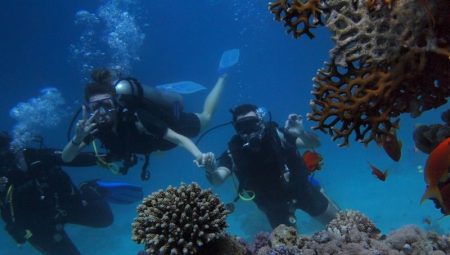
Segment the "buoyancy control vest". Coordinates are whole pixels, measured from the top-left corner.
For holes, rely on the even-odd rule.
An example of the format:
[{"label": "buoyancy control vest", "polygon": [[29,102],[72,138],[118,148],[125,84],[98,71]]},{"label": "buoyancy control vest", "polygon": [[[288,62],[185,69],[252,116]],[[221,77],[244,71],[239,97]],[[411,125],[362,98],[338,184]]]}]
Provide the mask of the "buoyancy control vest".
[{"label": "buoyancy control vest", "polygon": [[256,201],[260,200],[262,196],[270,200],[270,197],[287,191],[287,184],[284,175],[287,172],[296,179],[301,176],[301,170],[304,166],[303,160],[299,155],[295,146],[284,146],[277,132],[281,132],[275,122],[265,123],[265,128],[261,143],[261,149],[258,151],[252,151],[244,146],[244,142],[239,135],[235,135],[228,144],[230,156],[232,157],[234,166],[234,172],[239,181],[239,191],[244,189],[254,191],[256,195]]}]

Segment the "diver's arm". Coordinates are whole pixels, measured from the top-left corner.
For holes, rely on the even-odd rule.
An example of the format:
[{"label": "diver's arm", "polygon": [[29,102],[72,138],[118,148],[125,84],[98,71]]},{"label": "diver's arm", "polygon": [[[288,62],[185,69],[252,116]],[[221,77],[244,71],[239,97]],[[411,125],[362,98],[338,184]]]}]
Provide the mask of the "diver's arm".
[{"label": "diver's arm", "polygon": [[231,175],[231,170],[230,170],[233,166],[232,160],[230,155],[227,150],[227,152],[225,152],[219,157],[218,161],[219,163],[216,162],[215,158],[212,158],[208,160],[206,160],[206,162],[203,166],[207,178],[210,183],[215,186],[219,185],[223,183],[227,177]]},{"label": "diver's arm", "polygon": [[297,137],[296,142],[297,149],[298,148],[300,149],[305,148],[316,148],[320,146],[320,141],[318,137],[315,133],[306,131],[302,131],[304,132],[301,132],[299,137]]},{"label": "diver's arm", "polygon": [[82,148],[86,146],[86,144],[82,141],[80,142],[75,136],[64,148],[61,154],[61,159],[62,157],[63,162],[67,163],[70,162],[76,158]]},{"label": "diver's arm", "polygon": [[188,138],[187,137],[180,134],[169,128],[167,128],[167,130],[163,138],[164,139],[170,142],[183,147],[184,148],[190,153],[193,155],[196,160],[197,160],[201,159],[203,154],[193,142]]},{"label": "diver's arm", "polygon": [[215,186],[219,185],[223,183],[227,177],[231,175],[231,170],[226,167],[222,166],[219,166],[219,167],[212,171],[206,171],[206,176],[208,180],[211,184]]},{"label": "diver's arm", "polygon": [[295,146],[300,149],[303,148],[316,148],[320,146],[320,142],[318,137],[315,133],[311,132],[305,131],[303,125],[303,120],[301,116],[296,114],[289,114],[288,118],[285,123],[284,132],[284,141]]},{"label": "diver's arm", "polygon": [[84,140],[89,135],[91,135],[97,132],[97,125],[94,120],[99,111],[95,111],[90,118],[87,118],[87,111],[85,105],[82,108],[83,115],[82,119],[77,122],[76,128],[75,135],[70,141],[64,148],[62,152],[61,157],[64,162],[71,162],[79,153],[81,149],[87,145]]}]

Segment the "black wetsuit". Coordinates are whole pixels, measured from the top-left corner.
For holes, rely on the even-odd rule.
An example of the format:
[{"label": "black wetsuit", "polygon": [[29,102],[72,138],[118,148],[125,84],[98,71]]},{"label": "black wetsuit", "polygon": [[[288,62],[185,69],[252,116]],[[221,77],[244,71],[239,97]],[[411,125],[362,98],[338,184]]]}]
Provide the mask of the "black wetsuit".
[{"label": "black wetsuit", "polygon": [[98,138],[101,142],[104,148],[108,150],[108,157],[112,159],[124,161],[124,165],[129,165],[122,168],[121,172],[125,175],[130,166],[134,165],[136,155],[136,154],[147,155],[148,161],[148,155],[154,151],[173,149],[176,145],[165,140],[163,138],[169,128],[180,134],[189,137],[195,137],[200,133],[201,125],[197,114],[181,112],[175,116],[170,112],[160,109],[149,107],[145,109],[139,108],[133,110],[129,110],[125,108],[119,109],[118,118],[118,122],[115,133],[110,127],[104,129],[100,128],[95,137],[89,136],[85,139],[84,143],[90,143],[93,139]]},{"label": "black wetsuit", "polygon": [[95,155],[87,153],[82,153],[70,163],[63,163],[60,153],[47,149],[28,149],[23,152],[28,170],[24,171],[16,167],[3,174],[8,180],[8,188],[0,194],[1,215],[6,224],[5,229],[19,244],[27,241],[35,248],[43,254],[48,255],[79,255],[80,253],[69,238],[64,230],[64,224],[69,223],[82,225],[96,228],[109,226],[113,221],[112,211],[103,196],[99,194],[95,186],[90,184],[84,185],[79,189],[74,185],[70,177],[62,170],[60,166],[91,166],[96,164]]},{"label": "black wetsuit", "polygon": [[[293,143],[289,146],[283,146],[278,136],[275,124],[265,125],[270,127],[265,129],[261,143],[261,149],[258,151],[253,151],[245,146],[243,141],[239,135],[233,136],[228,145],[229,150],[223,154],[219,159],[218,166],[224,166],[233,171],[239,182],[239,191],[247,190],[254,192],[255,196],[253,200],[256,204],[267,216],[273,229],[280,224],[295,225],[288,219],[294,216],[295,209],[300,209],[313,216],[319,215],[325,211],[328,205],[328,199],[320,192],[319,188],[312,185],[308,178],[308,174],[302,158]],[[290,173],[289,182],[283,176],[287,170]]]}]

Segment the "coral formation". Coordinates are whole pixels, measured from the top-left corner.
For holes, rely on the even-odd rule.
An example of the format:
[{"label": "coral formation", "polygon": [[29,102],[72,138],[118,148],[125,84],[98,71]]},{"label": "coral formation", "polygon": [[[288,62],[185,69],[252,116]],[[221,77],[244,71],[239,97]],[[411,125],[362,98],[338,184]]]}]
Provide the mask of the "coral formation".
[{"label": "coral formation", "polygon": [[[384,255],[397,255],[418,254],[441,255],[450,253],[450,244],[448,236],[441,236],[431,232],[426,232],[421,230],[415,226],[406,226],[394,231],[386,236],[380,235],[376,226],[365,216],[359,212],[351,211],[343,211],[338,214],[337,218],[328,224],[325,230],[316,233],[311,237],[307,237],[296,234],[293,235],[290,231],[285,231],[273,230],[280,234],[272,235],[269,244],[252,253],[258,255],[276,255],[280,254],[295,255],[340,254],[365,255],[371,255],[375,254]],[[297,236],[297,242],[292,242],[291,237]],[[281,232],[287,234],[287,236],[280,236]],[[289,245],[287,242],[283,244],[283,240],[289,240]],[[277,242],[277,247],[272,246]]]},{"label": "coral formation", "polygon": [[274,15],[275,15],[275,19],[279,21],[283,20],[288,28],[288,33],[292,32],[296,39],[304,34],[313,39],[314,35],[310,30],[310,29],[324,24],[321,20],[321,15],[322,11],[320,8],[320,0],[309,0],[305,1],[297,0],[278,0],[272,3],[269,3],[269,8]]},{"label": "coral formation", "polygon": [[183,184],[176,188],[169,186],[165,191],[161,190],[153,193],[144,199],[141,205],[137,208],[138,214],[132,225],[133,231],[133,235],[132,239],[137,243],[145,245],[145,249],[148,254],[197,254],[203,245],[208,243],[223,236],[223,231],[227,226],[225,219],[229,212],[225,208],[223,204],[210,190],[204,190],[194,183],[189,185]]},{"label": "coral formation", "polygon": [[212,255],[210,254],[219,255],[251,255],[250,251],[247,250],[245,243],[241,240],[235,237],[225,234],[227,235],[223,235],[217,239],[213,240],[200,249],[196,255]]},{"label": "coral formation", "polygon": [[415,143],[416,148],[423,152],[428,154],[438,145],[447,138],[450,137],[450,123],[449,118],[450,114],[450,110],[448,110],[442,114],[441,118],[444,122],[444,124],[421,125],[415,128],[413,136]]},{"label": "coral formation", "polygon": [[[270,8],[278,20],[282,19],[292,32],[297,30],[293,23],[304,22],[304,30],[299,32],[307,34],[311,26],[305,20],[313,19],[318,25],[323,18],[325,25],[332,33],[335,46],[330,52],[330,63],[320,70],[314,80],[313,99],[311,103],[312,109],[309,119],[318,122],[316,128],[330,134],[334,140],[343,139],[341,145],[348,145],[350,135],[355,134],[355,140],[366,144],[397,129],[400,113],[410,113],[415,118],[423,112],[440,106],[447,102],[447,98],[450,94],[450,26],[450,6],[447,0],[430,0],[426,1],[408,0],[387,1],[363,0],[330,0],[314,1],[280,0],[270,4]],[[293,8],[297,5],[304,6],[312,5],[316,8]]]},{"label": "coral formation", "polygon": [[326,231],[333,233],[340,238],[349,239],[349,235],[353,232],[358,232],[367,234],[371,238],[375,238],[379,235],[380,231],[373,222],[372,222],[365,216],[361,212],[354,211],[348,210],[350,211],[343,211],[337,214],[336,218],[331,221],[326,227]]}]

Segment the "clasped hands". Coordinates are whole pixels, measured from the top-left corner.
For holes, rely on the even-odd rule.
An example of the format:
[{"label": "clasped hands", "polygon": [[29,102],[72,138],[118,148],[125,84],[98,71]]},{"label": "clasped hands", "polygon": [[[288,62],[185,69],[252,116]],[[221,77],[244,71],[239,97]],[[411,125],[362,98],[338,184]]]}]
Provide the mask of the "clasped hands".
[{"label": "clasped hands", "polygon": [[210,152],[206,153],[201,153],[194,161],[194,162],[197,166],[198,167],[204,168],[207,172],[212,172],[215,170],[216,166],[216,161],[214,153]]}]

